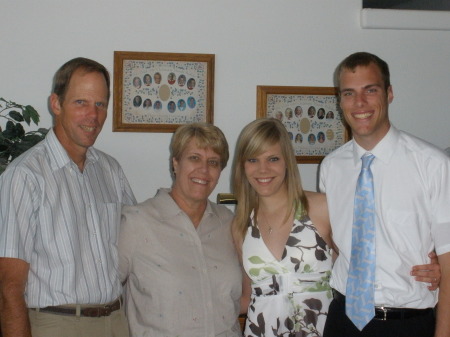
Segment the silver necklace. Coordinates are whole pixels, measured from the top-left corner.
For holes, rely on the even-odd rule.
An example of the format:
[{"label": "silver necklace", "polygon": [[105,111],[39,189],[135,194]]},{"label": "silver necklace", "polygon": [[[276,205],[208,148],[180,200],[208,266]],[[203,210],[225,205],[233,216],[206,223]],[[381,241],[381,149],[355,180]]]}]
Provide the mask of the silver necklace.
[{"label": "silver necklace", "polygon": [[284,223],[282,224],[278,227],[273,228],[266,219],[266,223],[268,227],[268,234],[271,235],[274,230],[277,230],[281,228],[282,226],[283,228]]},{"label": "silver necklace", "polygon": [[266,217],[265,221],[268,227],[268,234],[270,235],[275,231],[273,230],[278,230],[282,228],[288,221],[289,223],[289,220],[284,222],[285,223],[283,223],[278,227],[273,228],[269,223]]}]

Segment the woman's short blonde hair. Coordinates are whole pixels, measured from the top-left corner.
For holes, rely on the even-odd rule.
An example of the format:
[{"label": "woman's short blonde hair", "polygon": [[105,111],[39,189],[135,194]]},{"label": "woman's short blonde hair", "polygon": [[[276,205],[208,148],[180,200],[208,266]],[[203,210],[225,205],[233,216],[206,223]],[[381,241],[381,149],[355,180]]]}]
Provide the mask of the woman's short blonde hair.
[{"label": "woman's short blonde hair", "polygon": [[227,141],[222,131],[217,127],[211,124],[205,123],[190,123],[179,127],[173,135],[170,147],[171,156],[170,158],[171,172],[173,172],[173,158],[179,161],[189,142],[195,138],[197,146],[203,149],[205,148],[209,148],[219,155],[221,168],[222,170],[226,167],[229,157],[229,150]]},{"label": "woman's short blonde hair", "polygon": [[258,195],[249,183],[245,173],[245,163],[248,159],[253,158],[261,154],[269,147],[278,143],[280,144],[283,157],[286,163],[286,172],[285,181],[288,193],[288,202],[295,210],[302,204],[306,212],[308,208],[307,201],[302,188],[300,177],[296,160],[292,144],[287,131],[283,124],[278,120],[274,118],[263,118],[256,120],[245,126],[240,135],[237,142],[232,171],[232,187],[234,195],[237,200],[236,215],[233,231],[237,235],[239,239],[243,239],[247,230],[250,215],[253,209],[256,217],[258,210]]}]

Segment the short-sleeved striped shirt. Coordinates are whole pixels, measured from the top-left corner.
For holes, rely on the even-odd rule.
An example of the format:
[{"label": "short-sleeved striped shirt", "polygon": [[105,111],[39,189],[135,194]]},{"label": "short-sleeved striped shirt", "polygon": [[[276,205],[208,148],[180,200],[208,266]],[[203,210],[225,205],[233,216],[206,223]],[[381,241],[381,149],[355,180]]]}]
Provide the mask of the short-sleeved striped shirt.
[{"label": "short-sleeved striped shirt", "polygon": [[43,141],[12,162],[0,177],[0,256],[21,259],[29,263],[30,267],[25,295],[28,307],[42,307],[69,304],[100,304],[112,301],[121,294],[121,285],[119,280],[117,247],[121,208],[124,204],[129,205],[137,203],[127,180],[118,162],[110,156],[93,148],[88,149],[85,167],[82,173],[69,157],[52,130]]}]

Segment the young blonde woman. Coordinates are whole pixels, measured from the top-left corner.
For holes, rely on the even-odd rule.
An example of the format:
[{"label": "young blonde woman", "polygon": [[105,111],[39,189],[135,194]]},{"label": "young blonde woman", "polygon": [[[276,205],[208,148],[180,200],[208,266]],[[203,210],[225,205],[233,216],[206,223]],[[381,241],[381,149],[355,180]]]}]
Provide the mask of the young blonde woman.
[{"label": "young blonde woman", "polygon": [[242,307],[248,307],[245,336],[287,336],[291,333],[302,332],[302,336],[320,336],[325,322],[327,310],[332,297],[331,289],[328,282],[331,271],[332,261],[330,249],[332,245],[326,200],[324,194],[303,191],[291,142],[284,126],[277,119],[258,119],[246,126],[239,137],[233,171],[233,190],[238,202],[233,228],[233,233],[246,273],[243,292]]},{"label": "young blonde woman", "polygon": [[[329,280],[332,266],[332,240],[326,198],[324,194],[303,191],[294,152],[286,129],[279,120],[272,118],[254,120],[242,130],[237,143],[232,175],[233,191],[238,202],[232,227],[233,235],[245,271],[240,311],[248,313],[244,336],[322,336],[324,326],[332,296]],[[439,267],[426,265],[415,267],[419,271],[412,274],[418,276],[417,280],[428,282],[429,278],[419,276],[431,275],[440,278]],[[433,270],[429,275],[425,270]]]}]

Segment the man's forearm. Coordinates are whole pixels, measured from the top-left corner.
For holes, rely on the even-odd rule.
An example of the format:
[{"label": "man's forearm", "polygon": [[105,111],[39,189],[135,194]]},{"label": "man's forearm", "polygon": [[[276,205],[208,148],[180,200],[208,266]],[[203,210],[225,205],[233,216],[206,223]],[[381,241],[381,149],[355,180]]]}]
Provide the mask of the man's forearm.
[{"label": "man's forearm", "polygon": [[16,294],[17,291],[10,289],[2,290],[0,309],[1,325],[3,337],[31,337],[31,330],[28,315],[28,311],[22,294]]},{"label": "man's forearm", "polygon": [[441,268],[441,280],[439,290],[439,295],[437,311],[436,328],[435,337],[450,337],[450,271],[450,253],[446,253],[438,257]]},{"label": "man's forearm", "polygon": [[440,302],[440,304],[438,304],[437,316],[436,325],[436,330],[435,337],[450,337],[450,333],[449,318],[450,317],[449,302],[445,303]]},{"label": "man's forearm", "polygon": [[31,337],[31,331],[29,322],[27,306],[26,305],[24,295],[29,269],[29,264],[23,260],[12,258],[0,258],[0,314],[3,337]]}]

